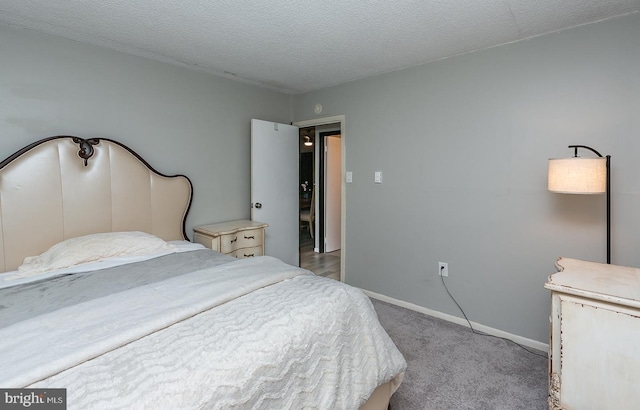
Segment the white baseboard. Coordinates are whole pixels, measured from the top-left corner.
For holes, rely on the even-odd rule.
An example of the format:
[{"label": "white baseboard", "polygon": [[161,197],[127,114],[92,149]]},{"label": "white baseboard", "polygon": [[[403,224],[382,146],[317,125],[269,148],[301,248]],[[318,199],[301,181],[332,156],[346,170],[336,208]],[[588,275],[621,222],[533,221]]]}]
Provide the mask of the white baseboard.
[{"label": "white baseboard", "polygon": [[[430,309],[404,301],[393,298],[367,290],[361,289],[365,294],[372,298],[414,311],[422,313],[467,327],[470,327],[465,319]],[[496,329],[471,321],[472,326],[475,330],[495,336],[509,339],[519,344],[548,353],[549,347],[547,343],[543,343],[535,340],[526,338]]]}]

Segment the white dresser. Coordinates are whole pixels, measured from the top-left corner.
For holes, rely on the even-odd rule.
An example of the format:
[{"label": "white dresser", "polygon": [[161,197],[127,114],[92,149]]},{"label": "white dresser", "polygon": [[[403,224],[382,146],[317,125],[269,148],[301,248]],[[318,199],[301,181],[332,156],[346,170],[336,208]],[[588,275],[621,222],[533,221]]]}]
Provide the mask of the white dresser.
[{"label": "white dresser", "polygon": [[236,220],[227,222],[198,226],[194,227],[194,241],[221,253],[230,255],[239,258],[245,258],[264,255],[264,231],[268,224],[260,222],[247,220]]},{"label": "white dresser", "polygon": [[614,409],[640,409],[640,269],[582,261],[573,259],[561,258],[555,263],[560,271],[551,275],[544,287],[552,291],[549,369],[549,409],[568,409],[593,410]]}]

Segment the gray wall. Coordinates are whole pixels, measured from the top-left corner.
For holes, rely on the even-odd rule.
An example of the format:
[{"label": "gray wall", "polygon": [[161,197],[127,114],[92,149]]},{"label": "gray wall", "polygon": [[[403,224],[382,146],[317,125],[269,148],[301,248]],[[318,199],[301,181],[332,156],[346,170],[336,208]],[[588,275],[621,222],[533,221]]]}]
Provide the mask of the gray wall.
[{"label": "gray wall", "polygon": [[191,236],[191,226],[198,224],[250,217],[250,118],[256,118],[290,123],[291,97],[286,95],[102,48],[0,25],[0,157],[5,158],[26,144],[48,136],[66,134],[112,138],[124,143],[144,157],[159,171],[166,174],[182,173],[190,177],[194,186],[194,200],[187,223],[187,232]]},{"label": "gray wall", "polygon": [[[294,121],[315,118],[312,107],[318,102],[324,107],[323,116],[345,114],[346,171],[353,171],[353,183],[347,186],[346,247],[346,282],[366,289],[452,315],[461,316],[437,276],[437,261],[449,262],[448,286],[472,321],[542,342],[548,342],[549,293],[542,287],[558,256],[605,261],[605,197],[552,194],[546,190],[547,159],[572,155],[569,144],[585,144],[612,156],[613,195],[612,200],[613,263],[640,267],[640,177],[640,15],[636,14],[460,56],[294,97]],[[383,171],[383,185],[373,184],[374,170]]]},{"label": "gray wall", "polygon": [[[189,174],[196,188],[188,229],[195,224],[249,217],[250,118],[285,122],[315,118],[313,104],[322,103],[325,116],[346,114],[347,170],[354,172],[354,182],[347,187],[347,214],[346,275],[348,283],[449,314],[460,315],[436,275],[438,261],[449,262],[449,287],[473,321],[546,343],[548,331],[549,294],[542,286],[558,256],[604,261],[604,198],[552,194],[546,191],[546,158],[569,156],[568,144],[587,144],[613,157],[613,262],[640,267],[639,191],[640,95],[640,15],[603,22],[293,97],[101,48],[0,25],[0,157],[6,157],[24,145],[49,135],[68,134],[109,137],[124,142],[164,173]],[[373,171],[384,171],[384,184],[373,185]]]}]

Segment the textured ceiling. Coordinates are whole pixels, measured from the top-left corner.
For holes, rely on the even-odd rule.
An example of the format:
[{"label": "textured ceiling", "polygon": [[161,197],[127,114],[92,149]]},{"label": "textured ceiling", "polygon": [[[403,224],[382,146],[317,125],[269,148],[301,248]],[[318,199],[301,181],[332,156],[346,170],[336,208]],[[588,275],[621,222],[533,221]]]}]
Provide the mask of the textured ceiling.
[{"label": "textured ceiling", "polygon": [[0,0],[0,23],[32,29],[187,67],[288,93],[301,93],[415,65],[633,12],[640,12],[640,0],[306,0]]}]

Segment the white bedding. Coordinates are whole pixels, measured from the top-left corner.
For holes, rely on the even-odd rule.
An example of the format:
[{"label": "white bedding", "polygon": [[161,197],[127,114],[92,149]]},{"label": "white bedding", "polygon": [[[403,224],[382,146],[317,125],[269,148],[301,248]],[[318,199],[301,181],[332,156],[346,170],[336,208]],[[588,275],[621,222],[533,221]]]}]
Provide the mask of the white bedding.
[{"label": "white bedding", "polygon": [[17,270],[0,273],[0,289],[20,284],[32,282],[72,273],[92,271],[138,262],[155,258],[172,253],[176,253],[187,252],[200,249],[206,249],[203,245],[186,241],[180,241],[179,240],[166,242],[174,248],[168,251],[156,252],[140,255],[131,255],[118,257],[114,257],[98,261],[44,272],[34,275],[24,276]]},{"label": "white bedding", "polygon": [[379,323],[370,301],[361,291],[333,280],[318,277],[269,257],[242,260],[150,284],[68,307],[0,329],[0,360],[3,364],[0,383],[4,387],[65,387],[70,409],[189,408],[295,409],[302,408],[335,409],[358,409],[378,385],[393,380],[399,386],[406,363]]},{"label": "white bedding", "polygon": [[129,256],[142,256],[153,254],[171,253],[177,251],[174,247],[160,238],[145,232],[135,231],[119,231],[96,233],[70,238],[56,244],[44,252],[38,255],[26,257],[23,262],[17,269],[22,277],[34,276],[45,272],[72,267],[105,260],[116,257]]}]

